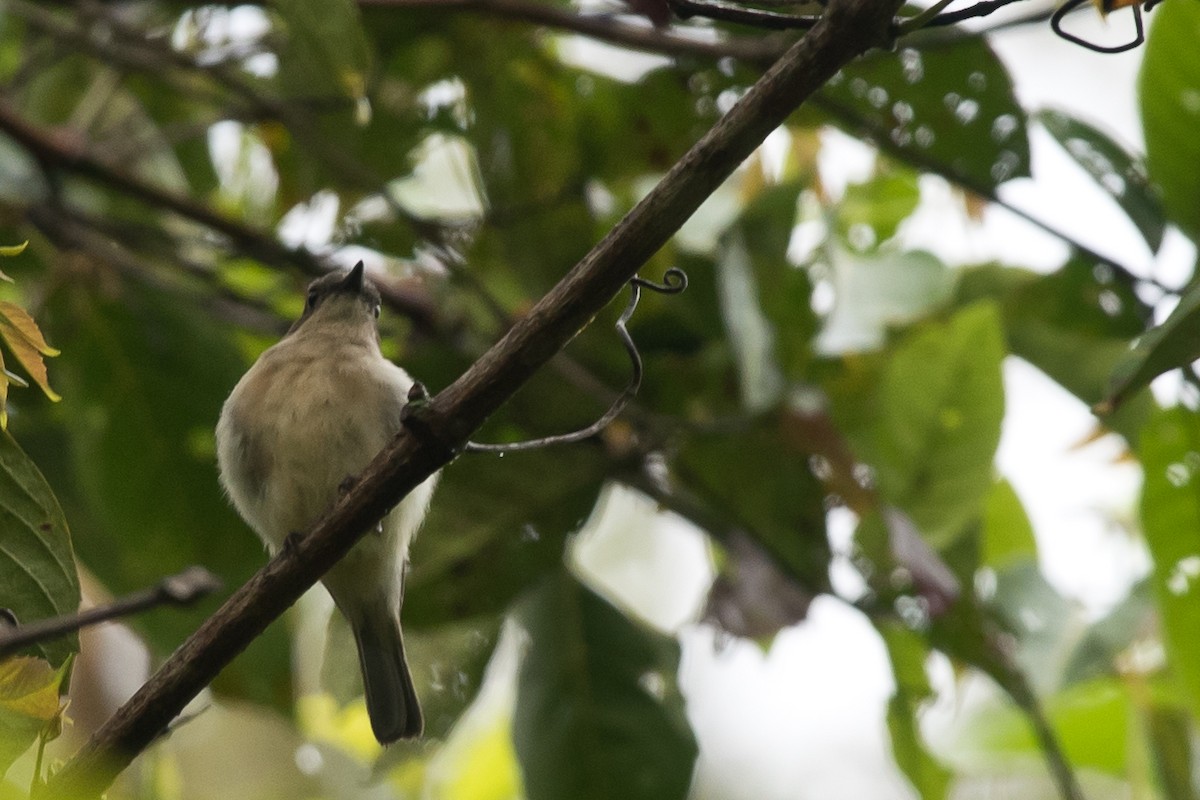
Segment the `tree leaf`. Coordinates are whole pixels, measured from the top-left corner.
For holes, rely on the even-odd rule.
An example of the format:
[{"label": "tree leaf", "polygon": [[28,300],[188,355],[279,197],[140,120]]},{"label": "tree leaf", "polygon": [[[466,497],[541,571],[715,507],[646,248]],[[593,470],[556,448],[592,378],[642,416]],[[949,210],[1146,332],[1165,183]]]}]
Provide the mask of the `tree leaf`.
[{"label": "tree leaf", "polygon": [[1004,66],[983,37],[973,37],[948,45],[942,44],[924,49],[902,48],[899,53],[877,54],[849,66],[815,96],[816,105],[852,135],[860,136],[865,132],[874,137],[878,146],[914,164],[943,166],[979,186],[990,188],[1012,178],[1029,175],[1029,149],[1025,115],[1015,96],[1012,81]]},{"label": "tree leaf", "polygon": [[1134,347],[1119,360],[1112,369],[1107,396],[1094,406],[1097,413],[1104,415],[1113,413],[1138,391],[1146,387],[1158,376],[1170,370],[1188,365],[1200,357],[1200,284],[1194,284],[1185,291],[1176,307],[1163,322],[1136,340]]},{"label": "tree leaf", "polygon": [[66,668],[55,669],[47,662],[38,658],[20,656],[0,660],[0,779],[13,762],[41,736],[54,739],[64,704],[60,697],[61,686],[66,674]]},{"label": "tree leaf", "polygon": [[900,224],[914,212],[920,199],[916,173],[902,169],[891,169],[866,181],[848,186],[842,199],[837,206],[837,227],[842,236],[849,241],[854,241],[853,229],[857,226],[867,226],[873,234],[874,243],[880,243],[892,238]]},{"label": "tree leaf", "polygon": [[287,42],[280,55],[280,78],[292,92],[301,96],[318,97],[324,94],[339,94],[358,100],[365,99],[367,75],[371,62],[370,48],[363,31],[357,5],[349,0],[280,0],[273,5],[286,21]]},{"label": "tree leaf", "polygon": [[47,344],[35,320],[21,306],[5,301],[0,301],[0,335],[34,381],[51,401],[57,402],[63,399],[49,387],[47,371],[43,356],[52,357],[61,353]]},{"label": "tree leaf", "polygon": [[1150,184],[1143,160],[1123,147],[1099,129],[1070,115],[1064,111],[1051,109],[1039,112],[1035,117],[1059,143],[1064,149],[1120,206],[1139,230],[1151,249],[1157,251],[1161,244],[1166,222],[1161,201]]},{"label": "tree leaf", "polygon": [[1200,628],[1200,468],[1200,418],[1182,407],[1158,412],[1145,427],[1139,443],[1139,454],[1145,473],[1140,509],[1145,539],[1154,563],[1151,580],[1157,599],[1164,644],[1173,676],[1186,691],[1193,717],[1200,716],[1200,641],[1195,634]]},{"label": "tree leaf", "polygon": [[894,757],[897,763],[924,800],[940,800],[946,797],[953,774],[928,751],[919,728],[918,715],[922,707],[933,695],[925,670],[925,663],[930,653],[929,645],[916,633],[901,626],[896,621],[878,621],[876,626],[887,648],[897,688],[889,701],[887,719]]},{"label": "tree leaf", "polygon": [[994,484],[987,496],[984,520],[982,565],[1000,571],[1022,561],[1035,561],[1037,557],[1037,547],[1032,526],[1019,497],[1009,482],[1002,478]]},{"label": "tree leaf", "polygon": [[1200,240],[1200,182],[1195,181],[1195,165],[1200,162],[1200,139],[1194,135],[1200,123],[1200,53],[1193,45],[1200,33],[1200,5],[1193,2],[1165,4],[1154,16],[1145,48],[1139,78],[1138,94],[1146,146],[1146,160],[1151,180],[1161,190],[1163,205],[1170,219],[1194,240]]},{"label": "tree leaf", "polygon": [[1005,351],[997,308],[987,303],[966,308],[946,322],[922,326],[900,342],[884,368],[875,421],[860,448],[877,471],[878,486],[886,499],[908,513],[931,545],[940,550],[955,541],[970,520],[979,516],[993,481],[993,457],[998,444],[1004,405],[1001,364]]},{"label": "tree leaf", "polygon": [[[67,523],[52,490],[33,462],[21,449],[9,433],[0,431],[0,523],[3,527],[3,546],[0,553],[0,605],[10,609],[21,624],[77,612],[80,601],[80,588]],[[78,648],[77,636],[70,634],[29,648],[55,666],[61,666]]]},{"label": "tree leaf", "polygon": [[416,541],[411,559],[413,570],[407,582],[404,615],[406,625],[418,629],[504,610],[524,589],[561,563],[566,536],[581,527],[594,505],[606,474],[607,463],[600,452],[581,446],[506,454],[503,458],[490,454],[467,454],[445,470],[420,537]]},{"label": "tree leaf", "polygon": [[530,640],[520,668],[513,734],[529,800],[611,800],[669,800],[686,797],[698,748],[682,712],[682,701],[674,684],[680,651],[674,640],[641,628],[563,571],[547,578],[522,602],[519,614]]}]

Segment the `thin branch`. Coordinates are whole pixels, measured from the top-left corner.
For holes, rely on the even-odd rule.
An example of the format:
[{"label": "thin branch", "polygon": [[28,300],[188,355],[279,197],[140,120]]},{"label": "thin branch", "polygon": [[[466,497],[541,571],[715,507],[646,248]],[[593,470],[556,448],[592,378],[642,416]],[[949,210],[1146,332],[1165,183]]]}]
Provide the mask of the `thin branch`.
[{"label": "thin branch", "polygon": [[574,33],[628,48],[673,57],[698,57],[708,59],[733,58],[742,62],[766,67],[773,63],[786,49],[793,39],[776,36],[752,37],[723,36],[710,29],[691,29],[698,35],[691,35],[686,28],[659,29],[629,21],[637,18],[600,14],[579,14],[551,4],[524,0],[358,0],[358,5],[365,8],[426,9],[449,11],[471,11]]},{"label": "thin branch", "polygon": [[786,117],[840,68],[868,48],[885,42],[898,0],[832,0],[824,20],[767,72],[711,130],[677,162],[659,184],[491,349],[461,377],[422,408],[417,426],[411,425],[371,462],[354,486],[293,547],[285,549],[230,597],[47,784],[46,795],[75,797],[101,792],[135,755],[143,750],[214,676],[355,544],[356,540],[416,486],[451,460],[471,434],[592,319],[701,204]]},{"label": "thin branch", "polygon": [[812,28],[820,18],[812,16],[796,16],[726,4],[715,0],[665,0],[676,15],[683,19],[699,17],[771,30],[807,30]]},{"label": "thin branch", "polygon": [[85,610],[78,613],[32,622],[14,627],[0,625],[0,658],[6,657],[28,646],[72,633],[83,627],[142,612],[163,605],[188,606],[221,587],[221,581],[202,567],[193,566],[178,574],[165,578],[152,588],[131,594],[110,604]]}]

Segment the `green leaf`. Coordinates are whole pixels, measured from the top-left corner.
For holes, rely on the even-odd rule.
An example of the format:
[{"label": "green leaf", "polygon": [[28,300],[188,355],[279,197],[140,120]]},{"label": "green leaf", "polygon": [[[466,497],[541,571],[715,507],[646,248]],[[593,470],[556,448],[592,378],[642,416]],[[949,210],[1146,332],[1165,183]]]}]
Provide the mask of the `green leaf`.
[{"label": "green leaf", "polygon": [[1140,507],[1145,539],[1154,563],[1151,580],[1157,598],[1164,643],[1172,673],[1186,691],[1194,717],[1200,717],[1200,641],[1195,634],[1200,628],[1200,456],[1200,418],[1182,407],[1156,413],[1145,428],[1139,443],[1139,452],[1145,475]]},{"label": "green leaf", "polygon": [[[31,459],[24,453],[9,433],[0,431],[0,527],[3,531],[3,545],[0,549],[0,604],[10,609],[21,624],[77,612],[80,601],[80,588],[66,520],[50,487]],[[55,666],[61,666],[78,648],[77,636],[69,634],[30,648]]]},{"label": "green leaf", "polygon": [[1130,152],[1099,129],[1060,110],[1045,110],[1037,113],[1036,118],[1070,155],[1120,206],[1136,226],[1153,251],[1160,247],[1166,223],[1161,201],[1150,184],[1145,165],[1140,157]]},{"label": "green leaf", "polygon": [[950,45],[942,44],[925,49],[903,48],[897,53],[878,54],[849,66],[823,88],[814,99],[816,106],[852,135],[872,134],[881,148],[914,165],[942,167],[976,185],[991,188],[1007,180],[1029,175],[1029,148],[1024,111],[1017,102],[1008,72],[983,37],[972,37]]},{"label": "green leaf", "polygon": [[825,493],[809,468],[809,452],[802,449],[804,430],[785,413],[775,417],[764,417],[734,433],[694,435],[683,445],[673,466],[681,493],[701,504],[714,517],[714,523],[746,531],[794,576],[803,576],[804,588],[823,587],[827,579],[829,555],[825,524]]},{"label": "green leaf", "polygon": [[675,640],[641,628],[563,571],[546,579],[521,603],[520,618],[530,638],[519,672],[513,736],[529,800],[612,800],[667,800],[686,798],[698,748],[682,712],[682,700],[674,684],[680,651]]},{"label": "green leaf", "polygon": [[416,630],[474,616],[502,612],[523,589],[560,565],[566,536],[580,527],[593,508],[608,466],[601,453],[583,445],[506,454],[467,454],[445,470],[421,536],[415,542],[411,561],[414,569],[407,582],[404,614],[405,624]]},{"label": "green leaf", "polygon": [[1155,606],[1149,581],[1143,580],[1133,587],[1128,596],[1104,617],[1090,625],[1069,659],[1064,670],[1063,684],[1067,685],[1106,676],[1117,676],[1120,671],[1116,662],[1119,655],[1157,624]]},{"label": "green leaf", "polygon": [[884,242],[892,237],[901,223],[915,211],[920,199],[916,173],[907,170],[893,169],[866,181],[848,186],[844,195],[837,207],[837,229],[849,241],[856,241],[855,231],[856,226],[867,226],[873,234],[873,244]]},{"label": "green leaf", "polygon": [[4,775],[15,759],[31,746],[40,736],[47,740],[55,738],[59,729],[63,702],[60,698],[61,686],[66,674],[66,668],[55,670],[44,660],[21,656],[0,660],[0,778]]},{"label": "green leaf", "polygon": [[1146,726],[1151,745],[1150,750],[1162,795],[1167,800],[1195,800],[1197,793],[1193,783],[1192,717],[1185,711],[1167,704],[1152,702],[1146,714]]},{"label": "green leaf", "polygon": [[[1044,704],[1046,714],[1065,751],[1069,763],[1076,768],[1091,768],[1117,776],[1125,775],[1129,756],[1129,736],[1133,721],[1134,705],[1128,689],[1117,680],[1103,679],[1074,686],[1047,699]],[[946,735],[948,755],[956,762],[975,770],[1019,771],[1043,759],[1043,755],[1025,714],[1009,703],[998,701],[977,706],[960,725]]]},{"label": "green leaf", "polygon": [[1042,695],[1049,695],[1063,686],[1066,666],[1085,634],[1086,624],[1081,608],[1060,595],[1041,574],[1036,561],[1030,560],[1019,563],[998,574],[995,594],[989,604],[1016,638],[1016,660],[1029,681]]},{"label": "green leaf", "polygon": [[1001,479],[994,484],[987,496],[984,515],[984,526],[982,564],[996,570],[1002,570],[1019,562],[1037,560],[1037,547],[1032,526],[1019,498],[1008,480]]},{"label": "green leaf", "polygon": [[[794,266],[787,260],[787,249],[796,225],[799,196],[806,183],[803,179],[762,188],[746,206],[729,235],[740,235],[748,253],[761,312],[772,329],[774,358],[786,379],[804,380],[812,356],[812,341],[818,321],[811,307],[812,284],[808,270]],[[697,294],[704,288],[703,277],[698,274],[702,266],[688,270]],[[672,305],[692,301],[695,296],[689,287],[688,296],[672,298]]]},{"label": "green leaf", "polygon": [[934,696],[924,666],[930,652],[928,644],[916,633],[893,622],[883,622],[876,625],[888,651],[897,688],[889,701],[887,718],[893,753],[897,763],[924,800],[939,800],[946,797],[952,775],[950,771],[931,755],[924,742],[919,725],[918,716],[922,706]]},{"label": "green leaf", "polygon": [[1146,387],[1158,376],[1170,370],[1188,365],[1200,357],[1200,284],[1193,284],[1182,296],[1179,303],[1163,323],[1147,332],[1135,344],[1113,367],[1108,394],[1096,407],[1097,413],[1108,414],[1117,409],[1138,391]]},{"label": "green leaf", "polygon": [[923,325],[900,342],[885,367],[879,394],[876,420],[861,451],[872,453],[878,485],[884,497],[907,512],[933,547],[941,549],[951,544],[983,509],[983,503],[993,483],[993,458],[999,439],[1005,400],[1000,366],[1005,352],[999,317],[993,304],[979,304],[965,309],[946,322]]},{"label": "green leaf", "polygon": [[1200,182],[1195,181],[1195,165],[1200,162],[1200,139],[1194,134],[1200,125],[1200,54],[1194,44],[1200,36],[1200,5],[1192,1],[1166,4],[1154,15],[1142,61],[1138,93],[1146,145],[1146,158],[1151,180],[1161,190],[1163,205],[1171,221],[1195,240],[1200,240]]},{"label": "green leaf", "polygon": [[362,28],[357,5],[350,0],[278,0],[274,5],[286,23],[287,44],[280,54],[279,76],[292,93],[307,97],[339,94],[358,100],[364,99],[371,60],[370,49]]},{"label": "green leaf", "polygon": [[[956,292],[956,304],[965,305],[987,297],[1000,303],[1010,351],[1032,364],[1084,402],[1093,405],[1108,391],[1112,370],[1128,353],[1128,339],[1144,331],[1152,311],[1137,295],[1131,281],[1105,265],[1095,265],[1078,256],[1053,273],[1043,276],[1020,268],[985,265],[961,271]],[[1133,442],[1150,409],[1149,399],[1130,402],[1125,409],[1106,420],[1106,424]]]}]

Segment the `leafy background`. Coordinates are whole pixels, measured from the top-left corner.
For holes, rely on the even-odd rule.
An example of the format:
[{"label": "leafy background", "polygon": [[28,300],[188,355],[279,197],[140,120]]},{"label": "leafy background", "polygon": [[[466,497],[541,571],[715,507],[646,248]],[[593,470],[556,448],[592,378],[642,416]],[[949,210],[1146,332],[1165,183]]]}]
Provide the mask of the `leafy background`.
[{"label": "leafy background", "polygon": [[[769,719],[794,700],[849,685],[865,699],[853,707],[826,706],[816,729],[883,743],[886,752],[834,751],[807,788],[824,796],[879,796],[1056,796],[1078,779],[1092,796],[1196,796],[1192,753],[1200,707],[1197,376],[1199,288],[1118,263],[1063,235],[1067,255],[1049,268],[1033,237],[1010,242],[1005,260],[977,260],[917,244],[920,222],[975,233],[1033,169],[1030,137],[1050,137],[1153,253],[1187,251],[1200,231],[1196,125],[1200,109],[1200,3],[1168,0],[1155,10],[1138,90],[1145,153],[1111,136],[1104,106],[1085,114],[1021,101],[990,37],[959,30],[914,36],[843,71],[731,178],[642,272],[649,278],[682,266],[691,284],[682,296],[647,296],[630,326],[647,366],[638,402],[600,437],[569,448],[464,457],[448,468],[414,557],[405,619],[430,729],[426,741],[381,752],[370,737],[345,631],[316,592],[226,669],[191,719],[126,773],[111,797],[406,797],[483,798],[807,796],[793,784],[720,761],[722,732],[774,753],[812,744],[774,740]],[[0,603],[25,621],[72,609],[78,598],[73,552],[90,602],[133,591],[197,562],[236,586],[263,563],[261,548],[219,495],[211,429],[229,387],[299,310],[303,283],[324,264],[366,259],[386,291],[386,351],[435,390],[446,385],[588,249],[759,75],[764,57],[718,57],[700,47],[649,59],[477,8],[300,0],[233,7],[157,2],[101,5],[8,0],[0,23],[0,241],[28,241],[0,295],[30,310],[61,355],[49,367],[62,403],[14,391],[0,454]],[[1107,510],[1105,520],[1148,564],[1119,596],[1086,608],[1044,569],[1058,531],[1038,528],[995,463],[1013,371],[1031,366],[1095,413],[1093,437],[1146,474],[1140,506]],[[579,428],[600,414],[629,371],[611,328],[614,307],[484,428],[480,440],[509,441]],[[84,638],[72,673],[68,732],[50,753],[62,758],[213,606],[154,612]],[[0,672],[5,795],[25,796],[37,761],[31,743],[56,715],[51,696],[76,643],[64,640],[35,653],[49,664]],[[799,647],[816,670],[791,678],[796,691],[760,708],[732,688],[689,694],[687,678],[721,659],[680,645],[698,640],[745,660]],[[774,46],[741,28],[707,26],[721,47]],[[730,724],[720,733],[701,723],[716,708]],[[1064,48],[1073,70],[1097,57]]]}]

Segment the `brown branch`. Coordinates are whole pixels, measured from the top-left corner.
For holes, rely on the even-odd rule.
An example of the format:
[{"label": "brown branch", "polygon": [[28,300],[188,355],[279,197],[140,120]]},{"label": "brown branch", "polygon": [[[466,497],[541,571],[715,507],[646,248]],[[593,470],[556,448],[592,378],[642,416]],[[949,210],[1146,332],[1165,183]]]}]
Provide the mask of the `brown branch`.
[{"label": "brown branch", "polygon": [[746,63],[767,67],[783,54],[793,39],[777,35],[758,37],[732,37],[712,38],[721,34],[711,29],[696,29],[704,38],[688,34],[686,28],[659,29],[627,21],[617,16],[604,14],[580,14],[550,4],[528,0],[358,0],[359,6],[365,8],[426,9],[446,11],[472,11],[574,33],[632,49],[669,56],[688,56],[708,59],[733,58]]},{"label": "brown branch", "polygon": [[357,538],[423,480],[448,463],[474,430],[590,321],[734,169],[807,97],[854,57],[885,40],[898,0],[832,0],[826,18],[795,46],[695,145],[681,158],[662,181],[547,295],[456,382],[419,409],[405,432],[372,461],[353,488],[293,547],[286,549],[242,587],[179,648],[150,679],[47,784],[46,795],[75,797],[101,792],[135,755],[148,746],[181,710],[229,662],[353,546]]}]

